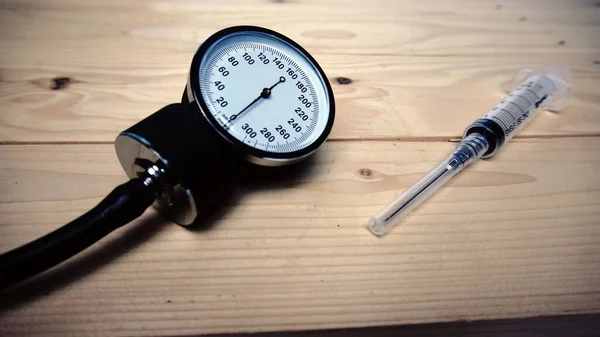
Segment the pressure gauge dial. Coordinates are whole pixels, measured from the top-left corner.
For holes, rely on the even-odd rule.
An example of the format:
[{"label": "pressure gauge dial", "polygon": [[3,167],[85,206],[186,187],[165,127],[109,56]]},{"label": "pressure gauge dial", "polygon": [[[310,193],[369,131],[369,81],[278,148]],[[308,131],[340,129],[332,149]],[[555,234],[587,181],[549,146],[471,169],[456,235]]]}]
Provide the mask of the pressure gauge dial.
[{"label": "pressure gauge dial", "polygon": [[334,120],[334,102],[332,90],[323,71],[313,58],[300,46],[281,34],[259,27],[240,26],[223,30],[215,34],[202,44],[195,55],[189,76],[188,99],[197,102],[199,109],[218,133],[251,161],[260,164],[274,166],[292,163],[312,153],[328,136]]}]

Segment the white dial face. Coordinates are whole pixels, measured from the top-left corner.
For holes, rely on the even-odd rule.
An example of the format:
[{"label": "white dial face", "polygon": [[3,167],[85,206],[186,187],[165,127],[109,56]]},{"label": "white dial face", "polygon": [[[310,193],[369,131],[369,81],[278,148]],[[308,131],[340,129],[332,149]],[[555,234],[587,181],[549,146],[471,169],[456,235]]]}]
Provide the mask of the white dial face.
[{"label": "white dial face", "polygon": [[223,129],[238,140],[256,149],[273,153],[289,153],[304,149],[312,144],[323,134],[329,119],[330,104],[326,85],[322,77],[310,60],[290,44],[274,36],[259,32],[250,31],[233,33],[219,40],[207,49],[202,59],[199,70],[199,80],[201,95],[210,113]]}]

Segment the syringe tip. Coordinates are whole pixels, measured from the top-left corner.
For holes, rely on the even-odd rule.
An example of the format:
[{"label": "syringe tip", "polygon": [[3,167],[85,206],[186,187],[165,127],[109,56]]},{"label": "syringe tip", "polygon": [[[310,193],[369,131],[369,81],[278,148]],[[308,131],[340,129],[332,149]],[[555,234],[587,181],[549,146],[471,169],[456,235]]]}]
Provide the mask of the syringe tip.
[{"label": "syringe tip", "polygon": [[368,222],[368,226],[372,233],[378,236],[382,236],[386,232],[387,228],[386,227],[380,219],[376,217],[371,217]]}]

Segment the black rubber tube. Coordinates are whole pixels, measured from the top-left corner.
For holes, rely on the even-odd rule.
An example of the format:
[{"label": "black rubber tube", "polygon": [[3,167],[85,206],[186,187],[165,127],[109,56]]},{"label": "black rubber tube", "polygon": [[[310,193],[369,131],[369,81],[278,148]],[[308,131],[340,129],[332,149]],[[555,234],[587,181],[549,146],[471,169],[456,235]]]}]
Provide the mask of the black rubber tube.
[{"label": "black rubber tube", "polygon": [[111,232],[138,217],[154,202],[155,186],[146,187],[140,177],[129,181],[117,187],[94,208],[80,217],[58,229],[38,239],[6,253],[0,255],[0,290],[33,276],[58,264],[85,249]]}]

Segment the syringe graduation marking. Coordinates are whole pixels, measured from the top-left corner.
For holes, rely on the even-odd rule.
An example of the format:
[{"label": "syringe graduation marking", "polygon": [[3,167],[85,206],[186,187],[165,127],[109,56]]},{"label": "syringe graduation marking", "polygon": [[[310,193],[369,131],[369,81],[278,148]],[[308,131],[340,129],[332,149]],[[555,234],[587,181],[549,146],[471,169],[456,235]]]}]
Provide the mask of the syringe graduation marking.
[{"label": "syringe graduation marking", "polygon": [[522,85],[510,94],[484,116],[499,124],[503,129],[506,136],[510,135],[523,121],[529,117],[533,108],[538,109],[541,104],[547,97],[548,87],[538,83],[545,80],[550,87],[553,83],[544,77],[541,77],[530,81]]}]

